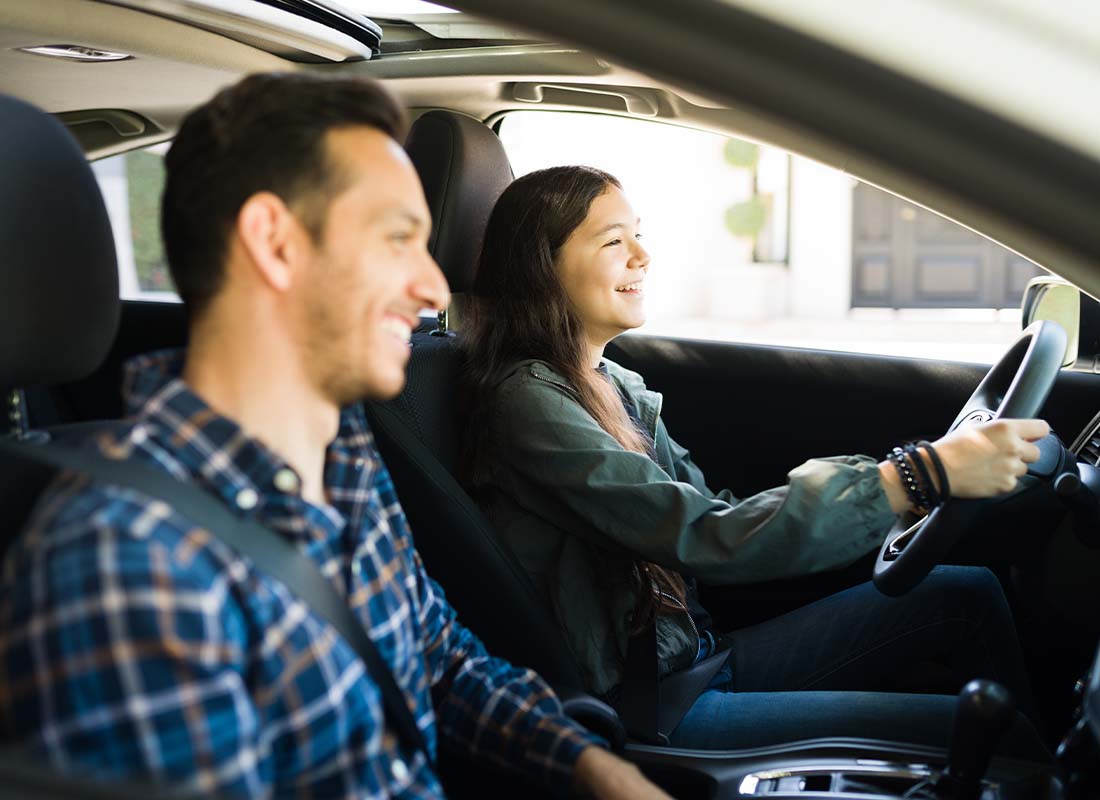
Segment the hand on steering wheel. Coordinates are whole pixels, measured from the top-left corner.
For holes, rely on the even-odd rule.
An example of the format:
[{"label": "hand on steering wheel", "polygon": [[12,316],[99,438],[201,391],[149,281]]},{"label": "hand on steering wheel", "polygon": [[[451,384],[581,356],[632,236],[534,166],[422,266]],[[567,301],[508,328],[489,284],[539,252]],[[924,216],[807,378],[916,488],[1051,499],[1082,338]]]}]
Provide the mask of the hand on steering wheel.
[{"label": "hand on steering wheel", "polygon": [[952,496],[965,499],[981,499],[1011,491],[1016,488],[1018,478],[1027,472],[1028,465],[1040,459],[1040,449],[1034,442],[1050,434],[1050,427],[1045,421],[1036,419],[1001,419],[960,426],[933,444],[946,469]]},{"label": "hand on steering wheel", "polygon": [[[1025,464],[1038,458],[1038,447],[1023,440],[1042,438],[1050,432],[1045,422],[1032,419],[1044,404],[1060,368],[1066,348],[1066,334],[1059,325],[1044,320],[1028,327],[983,379],[948,430],[948,434],[934,445],[948,469],[952,498],[921,519],[911,513],[903,514],[882,545],[874,569],[873,582],[882,593],[896,597],[914,588],[945,555],[975,519],[984,499],[1015,487],[1017,476],[1027,469]],[[969,430],[965,428],[994,421],[999,423]]]}]

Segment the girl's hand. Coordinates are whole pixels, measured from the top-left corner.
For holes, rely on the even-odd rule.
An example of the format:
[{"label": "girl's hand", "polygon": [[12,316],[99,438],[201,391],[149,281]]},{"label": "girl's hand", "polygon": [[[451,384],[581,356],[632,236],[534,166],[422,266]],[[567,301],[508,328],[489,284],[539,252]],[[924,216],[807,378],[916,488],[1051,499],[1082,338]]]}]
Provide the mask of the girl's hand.
[{"label": "girl's hand", "polygon": [[[963,426],[933,443],[944,464],[952,496],[963,498],[985,498],[1008,492],[1015,488],[1019,477],[1027,472],[1027,464],[1037,461],[1040,455],[1039,449],[1033,442],[1050,434],[1050,426],[1045,421],[1036,419],[1000,419],[988,422]],[[938,480],[929,460],[922,452],[934,480]]]},{"label": "girl's hand", "polygon": [[[952,496],[963,498],[985,498],[1008,492],[1015,488],[1019,476],[1026,473],[1027,465],[1039,459],[1039,448],[1032,442],[1048,435],[1051,429],[1045,421],[1034,419],[1000,419],[988,422],[963,426],[932,444],[944,464]],[[888,460],[879,464],[879,471],[887,498],[895,514],[915,509],[893,465]],[[940,491],[939,478],[925,451],[921,448],[920,453],[936,486]]]}]

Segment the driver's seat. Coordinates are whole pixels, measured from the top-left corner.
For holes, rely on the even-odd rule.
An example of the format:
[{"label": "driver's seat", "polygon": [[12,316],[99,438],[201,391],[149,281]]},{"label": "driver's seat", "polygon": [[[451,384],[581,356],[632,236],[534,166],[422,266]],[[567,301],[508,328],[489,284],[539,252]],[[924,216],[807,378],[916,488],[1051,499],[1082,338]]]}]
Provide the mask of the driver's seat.
[{"label": "driver's seat", "polygon": [[[466,625],[479,634],[490,651],[520,665],[532,667],[558,688],[580,689],[583,685],[577,666],[559,630],[522,567],[494,535],[486,518],[456,481],[461,426],[456,406],[462,361],[460,334],[439,329],[414,333],[406,386],[399,398],[383,403],[367,403],[367,411],[378,447],[390,471],[428,573],[441,584]],[[470,286],[489,212],[513,175],[499,138],[480,121],[448,111],[431,111],[418,118],[411,128],[406,147],[424,186],[434,226],[429,248],[448,279],[452,292],[459,295]]]}]

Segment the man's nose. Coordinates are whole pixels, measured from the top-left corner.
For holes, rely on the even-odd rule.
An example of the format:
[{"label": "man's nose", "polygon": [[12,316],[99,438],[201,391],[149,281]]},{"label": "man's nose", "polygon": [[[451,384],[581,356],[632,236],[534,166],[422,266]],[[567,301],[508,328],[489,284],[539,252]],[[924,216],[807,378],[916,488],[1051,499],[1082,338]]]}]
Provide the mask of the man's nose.
[{"label": "man's nose", "polygon": [[421,268],[416,277],[413,288],[417,300],[424,306],[436,311],[444,310],[450,303],[450,292],[447,280],[435,260],[430,255],[425,254]]}]

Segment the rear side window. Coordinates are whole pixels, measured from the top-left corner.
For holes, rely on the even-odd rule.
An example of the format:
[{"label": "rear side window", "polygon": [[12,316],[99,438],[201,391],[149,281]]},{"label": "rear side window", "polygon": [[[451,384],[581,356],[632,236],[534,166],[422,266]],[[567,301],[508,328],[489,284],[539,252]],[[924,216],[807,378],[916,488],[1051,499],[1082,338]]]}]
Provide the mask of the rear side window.
[{"label": "rear side window", "polygon": [[159,221],[160,200],[165,180],[164,155],[169,145],[165,143],[92,162],[92,167],[104,197],[114,234],[119,270],[120,296],[124,299],[134,299],[178,302],[168,269],[161,237]]}]

